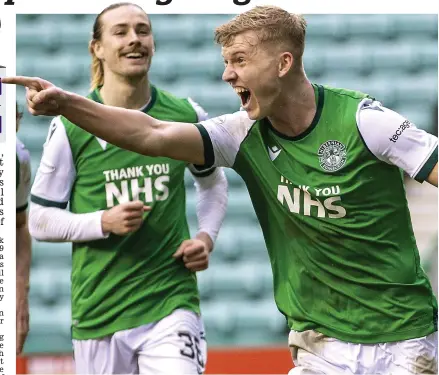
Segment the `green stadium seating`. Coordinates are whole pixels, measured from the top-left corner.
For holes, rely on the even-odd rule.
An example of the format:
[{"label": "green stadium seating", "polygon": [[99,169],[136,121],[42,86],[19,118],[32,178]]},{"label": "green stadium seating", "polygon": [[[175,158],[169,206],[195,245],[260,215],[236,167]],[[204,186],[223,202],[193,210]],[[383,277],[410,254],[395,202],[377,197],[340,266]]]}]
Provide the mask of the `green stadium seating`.
[{"label": "green stadium seating", "polygon": [[386,15],[370,14],[356,14],[345,18],[346,21],[343,24],[343,29],[345,34],[348,35],[350,40],[359,40],[357,39],[369,40],[373,43],[376,38],[383,39],[387,39],[393,36],[392,29],[391,17],[387,17]]},{"label": "green stadium seating", "polygon": [[337,40],[343,37],[343,25],[340,21],[340,18],[336,15],[325,15],[325,16],[313,14],[314,15],[305,15],[307,22],[307,31],[306,29],[308,39],[326,40],[330,39]]},{"label": "green stadium seating", "polygon": [[405,36],[417,35],[421,41],[423,39],[426,37],[430,37],[437,40],[438,24],[438,19],[437,15],[431,14],[399,14],[397,15],[393,15],[389,18],[393,28],[397,34],[402,34]]}]

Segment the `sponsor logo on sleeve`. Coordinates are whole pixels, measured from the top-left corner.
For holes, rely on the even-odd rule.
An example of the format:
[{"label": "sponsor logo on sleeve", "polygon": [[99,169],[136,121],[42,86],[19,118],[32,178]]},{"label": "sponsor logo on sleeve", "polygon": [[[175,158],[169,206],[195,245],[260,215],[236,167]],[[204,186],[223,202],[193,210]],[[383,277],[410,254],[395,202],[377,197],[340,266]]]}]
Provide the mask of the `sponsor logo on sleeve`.
[{"label": "sponsor logo on sleeve", "polygon": [[398,128],[393,135],[389,139],[391,142],[396,143],[396,142],[405,130],[411,126],[411,125],[410,121],[406,120],[398,127]]}]

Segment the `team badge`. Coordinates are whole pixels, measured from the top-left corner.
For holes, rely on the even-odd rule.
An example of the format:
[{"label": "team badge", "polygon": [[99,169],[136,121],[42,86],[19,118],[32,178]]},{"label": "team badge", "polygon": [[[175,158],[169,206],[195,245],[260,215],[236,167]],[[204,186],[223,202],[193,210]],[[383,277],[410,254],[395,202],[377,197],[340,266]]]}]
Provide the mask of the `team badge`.
[{"label": "team badge", "polygon": [[346,146],[340,142],[335,140],[329,140],[324,143],[320,146],[318,150],[319,162],[321,168],[328,172],[334,172],[341,169],[345,165],[346,161]]}]

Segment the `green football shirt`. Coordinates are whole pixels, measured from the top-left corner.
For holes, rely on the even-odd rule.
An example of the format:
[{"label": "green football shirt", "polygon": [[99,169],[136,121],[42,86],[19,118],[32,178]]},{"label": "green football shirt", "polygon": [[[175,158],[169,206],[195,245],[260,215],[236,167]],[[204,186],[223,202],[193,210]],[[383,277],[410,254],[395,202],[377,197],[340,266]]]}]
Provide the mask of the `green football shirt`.
[{"label": "green football shirt", "polygon": [[262,229],[272,266],[275,300],[279,310],[286,318],[291,329],[296,331],[315,330],[344,341],[370,344],[409,339],[426,335],[436,330],[437,303],[428,279],[421,265],[410,217],[403,180],[403,172],[422,182],[437,162],[437,138],[421,130],[400,115],[361,92],[314,85],[317,109],[313,122],[305,132],[296,137],[288,137],[276,131],[267,119],[252,122],[244,111],[218,117],[197,124],[204,140],[206,165],[232,167],[245,182]]},{"label": "green football shirt", "polygon": [[[185,267],[183,261],[171,257],[183,240],[190,238],[186,215],[184,175],[186,166],[195,174],[206,174],[214,170],[197,171],[194,167],[183,162],[161,157],[149,157],[118,148],[86,132],[62,117],[58,117],[52,122],[39,169],[32,189],[31,202],[50,207],[66,208],[68,204],[71,212],[78,214],[97,212],[111,208],[120,203],[140,199],[153,208],[145,216],[143,224],[136,232],[126,236],[111,235],[107,238],[91,241],[73,243],[72,264],[72,333],[74,339],[92,339],[160,320],[179,307],[199,313],[199,298],[196,275]],[[180,99],[152,85],[152,101],[142,110],[155,118],[171,121],[195,122],[208,118],[201,107],[189,99]],[[93,101],[101,102],[99,90],[95,90],[89,96]]]}]

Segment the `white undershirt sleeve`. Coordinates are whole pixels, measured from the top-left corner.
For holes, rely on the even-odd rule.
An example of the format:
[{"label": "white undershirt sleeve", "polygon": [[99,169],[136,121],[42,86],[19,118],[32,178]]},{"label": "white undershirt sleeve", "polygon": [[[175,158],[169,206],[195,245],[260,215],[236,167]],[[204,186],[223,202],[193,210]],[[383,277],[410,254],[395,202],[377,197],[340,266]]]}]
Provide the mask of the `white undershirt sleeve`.
[{"label": "white undershirt sleeve", "polygon": [[61,208],[51,207],[45,207],[31,202],[29,217],[29,230],[32,236],[39,241],[54,242],[83,242],[107,238],[109,234],[103,234],[102,229],[101,218],[104,211],[100,211],[82,214],[76,214]]},{"label": "white undershirt sleeve", "polygon": [[205,110],[199,103],[195,102],[192,98],[188,98],[188,101],[191,105],[195,111],[197,115],[197,121],[199,122],[207,120],[209,118],[208,114]]},{"label": "white undershirt sleeve", "polygon": [[[225,216],[228,202],[228,183],[223,170],[212,166],[206,168],[202,168],[189,164],[188,168],[191,172],[195,182],[196,194],[197,196],[196,209],[198,224],[198,233],[203,232],[207,233],[214,244]],[[197,103],[190,98],[187,98],[197,114],[197,120],[200,122],[208,120],[208,113]]]},{"label": "white undershirt sleeve", "polygon": [[220,168],[215,168],[214,172],[203,178],[196,174],[192,174],[194,178],[197,198],[196,205],[196,209],[198,224],[198,233],[203,232],[207,233],[214,244],[215,242],[226,213],[228,201],[228,183],[224,171]]},{"label": "white undershirt sleeve", "polygon": [[398,167],[403,170],[411,177],[421,182],[424,181],[437,162],[437,148],[438,146],[437,137],[419,128],[403,116],[392,110],[382,106],[379,102],[366,99],[360,105],[357,114],[357,125],[360,133],[368,149],[380,160],[384,162]]},{"label": "white undershirt sleeve", "polygon": [[43,155],[31,191],[31,202],[29,216],[29,230],[34,239],[50,242],[78,242],[101,239],[109,236],[102,232],[101,217],[104,211],[82,214],[72,213],[66,210],[76,175],[70,144],[64,126],[59,118],[55,118],[51,123],[48,136],[44,145]]}]

